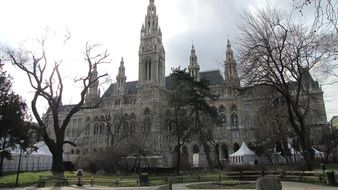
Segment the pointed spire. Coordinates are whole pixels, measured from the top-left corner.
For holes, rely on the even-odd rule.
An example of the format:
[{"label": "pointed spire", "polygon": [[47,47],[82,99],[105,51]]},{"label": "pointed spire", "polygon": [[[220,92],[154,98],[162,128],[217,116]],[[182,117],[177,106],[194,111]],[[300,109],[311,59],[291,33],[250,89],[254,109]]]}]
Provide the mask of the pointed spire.
[{"label": "pointed spire", "polygon": [[233,52],[231,46],[230,41],[228,38],[227,43],[226,58],[227,61],[230,62],[228,61],[233,61],[234,60],[233,56]]},{"label": "pointed spire", "polygon": [[116,76],[117,84],[117,94],[124,94],[126,91],[126,81],[125,70],[123,57],[121,57],[120,66],[119,65],[118,75]]},{"label": "pointed spire", "polygon": [[200,80],[200,76],[199,73],[200,67],[197,61],[198,60],[194,46],[194,44],[192,41],[192,45],[190,59],[190,65],[188,67],[189,72],[191,76],[192,77],[196,80],[198,81]]},{"label": "pointed spire", "polygon": [[121,66],[119,67],[124,66],[124,62],[123,57],[121,57],[120,65]]},{"label": "pointed spire", "polygon": [[230,40],[228,38],[227,41],[227,48],[231,48]]},{"label": "pointed spire", "polygon": [[118,73],[117,78],[117,79],[120,78],[124,78],[125,76],[125,70],[123,57],[121,57],[121,59]]},{"label": "pointed spire", "polygon": [[158,33],[161,37],[162,35],[161,28],[159,27]]},{"label": "pointed spire", "polygon": [[[227,40],[226,58],[225,65],[225,71],[224,69],[225,77],[225,82],[228,87],[240,87],[240,82],[238,76],[235,59],[234,60],[233,52],[229,38]],[[233,92],[231,89],[229,92]]]},{"label": "pointed spire", "polygon": [[154,4],[154,0],[149,0],[149,4]]}]

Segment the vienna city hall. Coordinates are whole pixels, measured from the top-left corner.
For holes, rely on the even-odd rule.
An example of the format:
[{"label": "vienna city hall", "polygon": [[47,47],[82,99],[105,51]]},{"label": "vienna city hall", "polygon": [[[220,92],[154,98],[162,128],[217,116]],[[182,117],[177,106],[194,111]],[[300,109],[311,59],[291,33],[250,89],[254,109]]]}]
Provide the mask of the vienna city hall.
[{"label": "vienna city hall", "polygon": [[[151,161],[153,167],[167,168],[175,166],[175,150],[176,140],[170,131],[170,123],[167,118],[170,108],[166,96],[172,85],[170,78],[165,74],[166,62],[165,49],[162,40],[163,36],[159,25],[159,21],[154,0],[150,0],[147,9],[145,20],[140,31],[140,44],[139,48],[138,81],[127,81],[126,70],[137,68],[136,62],[133,68],[126,68],[122,57],[115,83],[110,84],[109,88],[101,95],[99,91],[99,81],[92,85],[86,95],[85,104],[92,105],[101,102],[99,108],[80,111],[73,116],[66,131],[66,140],[74,141],[77,146],[65,145],[63,156],[65,161],[76,162],[78,158],[104,150],[111,146],[134,144],[140,145]],[[185,68],[195,80],[207,80],[212,92],[220,97],[216,100],[208,103],[217,109],[220,122],[209,124],[213,129],[213,140],[219,144],[218,155],[211,151],[211,156],[214,161],[216,156],[224,163],[228,162],[229,155],[235,152],[244,142],[248,145],[255,142],[252,119],[259,108],[266,92],[262,86],[256,86],[249,88],[241,86],[236,63],[230,41],[224,42],[225,52],[223,66],[224,70],[201,71],[197,55],[198,51],[192,46],[191,52],[187,52],[187,64],[180,67]],[[182,157],[187,160],[181,163],[194,167],[206,167],[207,163],[203,147],[197,139],[193,139],[181,147]],[[308,79],[311,83],[311,93],[317,99],[315,107],[318,112],[313,124],[322,124],[327,122],[322,89],[318,83],[309,74]],[[60,115],[60,119],[71,109],[73,105],[63,105]],[[111,120],[110,124],[113,130],[108,133],[106,120],[108,115]],[[92,74],[98,76],[97,70],[95,68]],[[236,89],[247,89],[240,93]]]}]

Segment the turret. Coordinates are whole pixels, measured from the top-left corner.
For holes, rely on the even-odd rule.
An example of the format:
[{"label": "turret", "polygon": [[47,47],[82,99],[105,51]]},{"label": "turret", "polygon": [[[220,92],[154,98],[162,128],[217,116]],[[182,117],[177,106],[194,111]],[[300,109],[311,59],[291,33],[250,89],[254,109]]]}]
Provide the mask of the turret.
[{"label": "turret", "polygon": [[116,76],[117,84],[117,89],[116,93],[119,94],[125,94],[126,92],[126,79],[124,63],[123,56],[121,59],[119,68],[117,78]]},{"label": "turret", "polygon": [[158,22],[158,17],[156,13],[156,7],[154,3],[154,0],[150,0],[147,9],[147,13],[145,16],[145,21],[141,29],[141,35],[139,51],[139,74],[138,87],[145,86],[155,86],[163,88],[165,85],[165,53],[164,48],[162,42],[162,33],[159,27]]},{"label": "turret", "polygon": [[226,61],[225,62],[225,82],[226,86],[230,87],[231,88],[238,88],[240,87],[240,83],[237,70],[236,63],[234,59],[233,52],[229,39],[228,41],[227,39]]},{"label": "turret", "polygon": [[192,78],[193,76],[194,80],[199,81],[200,79],[200,72],[199,74],[200,67],[197,60],[198,60],[195,50],[193,43],[192,46],[190,58],[190,63],[188,67],[188,70]]},{"label": "turret", "polygon": [[96,65],[95,65],[91,73],[91,80],[90,78],[91,85],[89,87],[88,91],[87,91],[85,100],[86,104],[93,105],[95,104],[100,97],[100,93],[98,88],[99,84],[99,81],[97,80],[98,76],[97,68]]}]

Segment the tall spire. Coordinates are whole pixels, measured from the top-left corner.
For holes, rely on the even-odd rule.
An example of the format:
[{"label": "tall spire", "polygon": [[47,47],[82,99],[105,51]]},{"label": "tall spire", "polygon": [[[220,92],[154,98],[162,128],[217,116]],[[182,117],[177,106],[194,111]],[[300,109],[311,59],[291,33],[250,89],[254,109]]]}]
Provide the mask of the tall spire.
[{"label": "tall spire", "polygon": [[117,78],[116,76],[117,84],[117,94],[125,94],[126,92],[126,79],[124,63],[123,56],[121,59],[119,68]]},{"label": "tall spire", "polygon": [[200,72],[199,74],[200,67],[197,61],[198,60],[194,46],[194,44],[192,44],[192,46],[190,58],[190,63],[188,67],[189,72],[192,78],[193,76],[194,80],[195,80],[199,81],[200,79]]},{"label": "tall spire", "polygon": [[165,86],[165,51],[162,42],[162,32],[159,26],[159,21],[158,16],[156,13],[156,7],[153,0],[149,0],[149,4],[147,8],[147,12],[145,16],[145,20],[142,26],[141,30],[139,52],[139,79],[138,86],[149,86],[153,85],[163,87]]},{"label": "tall spire", "polygon": [[234,59],[233,53],[233,49],[232,51],[230,40],[228,38],[227,43],[227,45],[225,66],[225,82],[227,86],[232,88],[236,88],[240,87],[240,83],[237,71],[236,63]]},{"label": "tall spire", "polygon": [[98,87],[99,85],[99,80],[97,80],[98,76],[98,73],[96,65],[93,68],[92,73],[91,71],[90,81],[92,84],[90,85],[88,90],[86,94],[86,104],[91,105],[95,104],[95,103],[100,96]]}]

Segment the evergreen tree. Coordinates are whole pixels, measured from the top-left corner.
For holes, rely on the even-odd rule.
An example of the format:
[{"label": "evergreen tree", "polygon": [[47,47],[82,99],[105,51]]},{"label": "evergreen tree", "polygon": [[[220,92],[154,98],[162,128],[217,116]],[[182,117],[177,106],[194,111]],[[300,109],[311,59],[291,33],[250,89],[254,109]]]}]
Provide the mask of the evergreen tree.
[{"label": "evergreen tree", "polygon": [[[12,87],[10,79],[10,76],[6,74],[3,70],[3,64],[0,63],[0,160],[0,175],[2,172],[2,168],[4,159],[11,159],[11,150],[18,148],[18,144],[20,143],[21,148],[25,149],[34,143],[33,133],[33,129],[30,123],[25,121],[27,118],[27,107],[26,103],[22,100],[20,96],[14,93],[11,88]],[[23,139],[23,143],[19,142]]]}]

